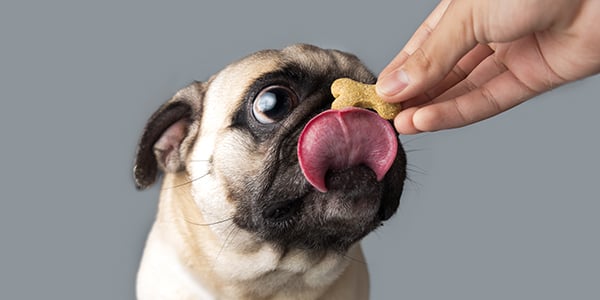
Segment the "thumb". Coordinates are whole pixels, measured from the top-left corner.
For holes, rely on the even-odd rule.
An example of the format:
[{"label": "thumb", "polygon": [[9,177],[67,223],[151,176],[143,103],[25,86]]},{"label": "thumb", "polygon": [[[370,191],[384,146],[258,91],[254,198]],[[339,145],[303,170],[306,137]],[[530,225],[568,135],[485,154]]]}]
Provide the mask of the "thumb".
[{"label": "thumb", "polygon": [[448,6],[445,12],[426,40],[407,57],[402,65],[388,67],[379,79],[376,86],[378,94],[385,100],[391,102],[400,102],[422,94],[442,80],[452,69],[462,57],[477,45],[473,29],[471,1],[452,1]]}]

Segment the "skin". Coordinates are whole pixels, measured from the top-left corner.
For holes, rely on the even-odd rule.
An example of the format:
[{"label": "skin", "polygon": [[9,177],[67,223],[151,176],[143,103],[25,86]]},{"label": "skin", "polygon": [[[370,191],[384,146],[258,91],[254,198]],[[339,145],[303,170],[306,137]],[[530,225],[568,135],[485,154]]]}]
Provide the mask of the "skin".
[{"label": "skin", "polygon": [[600,19],[600,0],[442,0],[418,29],[402,50],[381,73],[376,86],[378,94],[386,101],[393,103],[402,103],[403,110],[395,117],[394,124],[399,133],[407,134],[461,127],[483,120],[505,111],[535,96],[562,85],[600,72],[600,31],[597,27]]}]

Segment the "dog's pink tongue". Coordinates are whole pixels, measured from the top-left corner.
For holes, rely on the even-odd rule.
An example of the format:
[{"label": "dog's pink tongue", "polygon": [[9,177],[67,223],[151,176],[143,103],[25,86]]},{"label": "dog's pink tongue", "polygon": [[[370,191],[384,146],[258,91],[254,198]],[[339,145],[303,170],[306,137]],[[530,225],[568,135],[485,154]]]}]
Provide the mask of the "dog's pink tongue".
[{"label": "dog's pink tongue", "polygon": [[325,177],[328,170],[343,170],[355,166],[364,165],[373,170],[378,181],[381,181],[393,163],[397,152],[398,143],[396,134],[390,123],[369,110],[351,107],[340,110],[328,110],[321,113],[309,121],[300,135],[298,145],[298,156],[301,169],[308,182],[321,192],[327,192]]}]

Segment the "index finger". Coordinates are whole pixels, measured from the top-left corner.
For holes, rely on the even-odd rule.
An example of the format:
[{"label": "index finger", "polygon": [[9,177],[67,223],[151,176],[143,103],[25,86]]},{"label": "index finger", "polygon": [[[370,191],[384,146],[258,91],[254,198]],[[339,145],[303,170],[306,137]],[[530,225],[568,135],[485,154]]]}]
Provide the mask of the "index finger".
[{"label": "index finger", "polygon": [[440,2],[418,28],[399,53],[380,73],[379,77],[383,77],[388,73],[396,69],[402,65],[410,55],[424,43],[430,35],[433,30],[437,25],[450,4],[454,0],[441,0]]},{"label": "index finger", "polygon": [[[475,33],[475,25],[481,25],[481,22],[475,22],[474,12],[487,8],[478,6],[485,6],[487,2],[475,1],[450,1],[446,11],[441,17],[437,25],[426,40],[396,69],[391,70],[386,75],[379,78],[376,86],[379,94],[385,101],[396,103],[415,97],[432,88],[446,77],[463,57],[477,46],[478,42]],[[484,15],[477,18],[485,18]],[[490,14],[489,10],[484,12]]]}]

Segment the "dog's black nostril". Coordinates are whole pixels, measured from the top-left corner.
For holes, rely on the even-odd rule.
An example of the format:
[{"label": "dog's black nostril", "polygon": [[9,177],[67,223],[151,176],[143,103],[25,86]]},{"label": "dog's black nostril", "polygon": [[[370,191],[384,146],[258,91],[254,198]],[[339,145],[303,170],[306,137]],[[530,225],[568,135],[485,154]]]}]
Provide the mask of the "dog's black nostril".
[{"label": "dog's black nostril", "polygon": [[301,202],[298,198],[293,200],[289,200],[275,203],[267,207],[263,212],[263,217],[268,220],[276,222],[278,221],[282,221],[291,217],[300,209]]}]

